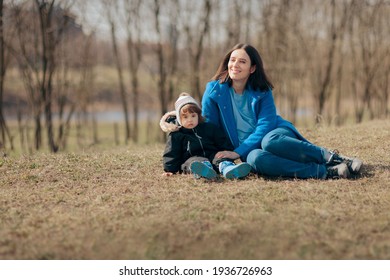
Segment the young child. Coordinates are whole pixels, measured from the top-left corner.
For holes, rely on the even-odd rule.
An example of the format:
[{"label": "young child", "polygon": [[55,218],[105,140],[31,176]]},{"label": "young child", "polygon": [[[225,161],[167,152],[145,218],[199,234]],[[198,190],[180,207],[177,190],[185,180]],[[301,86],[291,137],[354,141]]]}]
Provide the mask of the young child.
[{"label": "young child", "polygon": [[242,178],[248,175],[251,170],[251,166],[246,163],[235,164],[231,159],[215,158],[216,153],[220,151],[230,150],[234,149],[229,140],[219,128],[213,124],[205,122],[202,116],[200,107],[196,100],[186,93],[182,93],[175,103],[176,119],[179,126],[177,130],[169,134],[164,153],[163,154],[163,165],[165,173],[163,175],[169,176],[178,173],[193,173],[196,178],[204,177],[211,180],[217,176],[216,168],[227,179]]}]

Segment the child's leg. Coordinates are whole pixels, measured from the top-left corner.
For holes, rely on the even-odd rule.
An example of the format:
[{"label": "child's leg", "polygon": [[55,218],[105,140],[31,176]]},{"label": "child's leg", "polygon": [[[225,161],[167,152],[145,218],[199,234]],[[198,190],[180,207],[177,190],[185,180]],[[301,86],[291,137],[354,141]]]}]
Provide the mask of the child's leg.
[{"label": "child's leg", "polygon": [[248,163],[244,162],[236,165],[234,162],[230,161],[223,161],[219,163],[219,169],[221,173],[225,178],[230,179],[236,179],[246,177],[251,171],[251,167]]},{"label": "child's leg", "polygon": [[216,171],[213,168],[209,160],[205,161],[201,161],[203,162],[195,161],[191,164],[191,170],[193,174],[194,172],[195,178],[200,178],[196,176],[198,176],[203,177],[209,179],[214,179],[217,175]]},{"label": "child's leg", "polygon": [[182,166],[182,170],[186,173],[193,173],[195,178],[198,178],[203,177],[208,179],[212,179],[216,177],[217,175],[216,171],[214,170],[212,165],[208,159],[203,157],[192,157],[186,161]]},{"label": "child's leg", "polygon": [[204,157],[197,156],[193,156],[186,160],[181,166],[181,170],[182,170],[184,174],[188,174],[192,173],[191,170],[191,164],[196,161],[202,162],[203,161],[208,161],[208,159]]}]

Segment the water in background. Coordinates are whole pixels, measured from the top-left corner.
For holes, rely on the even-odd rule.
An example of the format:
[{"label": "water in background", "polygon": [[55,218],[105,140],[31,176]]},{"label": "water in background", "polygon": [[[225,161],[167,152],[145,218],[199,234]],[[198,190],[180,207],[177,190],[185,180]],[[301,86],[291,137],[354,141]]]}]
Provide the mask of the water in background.
[{"label": "water in background", "polygon": [[[94,117],[97,122],[106,122],[110,123],[123,122],[124,120],[124,115],[123,111],[117,110],[108,110],[106,111],[94,112],[90,112],[86,113],[83,117],[90,119]],[[158,120],[162,117],[155,111],[140,111],[138,114],[139,121],[154,120]],[[14,113],[6,113],[5,117],[7,121],[17,120],[17,115]],[[81,114],[78,112],[73,114],[72,119],[73,120],[81,117]],[[53,120],[58,119],[58,114],[53,112]],[[129,114],[129,120],[132,120],[132,114]],[[22,119],[26,119],[28,116],[24,115]],[[44,117],[42,113],[42,120]],[[66,118],[67,115],[63,116]]]},{"label": "water in background", "polygon": [[[123,111],[111,110],[107,111],[87,113],[86,117],[90,118],[94,117],[97,122],[120,122],[124,121],[124,115]],[[156,111],[141,111],[138,113],[138,117],[140,121],[149,120],[159,120],[160,116],[157,115]],[[131,120],[133,116],[129,113],[129,120]],[[76,116],[75,114],[74,119]]]}]

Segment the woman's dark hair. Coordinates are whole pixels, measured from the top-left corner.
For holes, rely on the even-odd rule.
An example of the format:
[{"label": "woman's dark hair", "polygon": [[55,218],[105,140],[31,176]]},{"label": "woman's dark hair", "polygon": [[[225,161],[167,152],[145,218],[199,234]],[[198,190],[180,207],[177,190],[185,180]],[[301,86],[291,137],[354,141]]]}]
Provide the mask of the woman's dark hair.
[{"label": "woman's dark hair", "polygon": [[273,89],[273,85],[265,73],[263,62],[258,51],[252,46],[248,44],[237,44],[225,55],[212,79],[213,80],[218,80],[222,83],[227,82],[232,86],[232,81],[229,76],[228,69],[228,65],[232,52],[238,49],[242,49],[246,51],[251,61],[251,66],[257,66],[254,72],[250,74],[247,82],[246,87],[250,87],[255,90],[266,91],[270,89]]}]

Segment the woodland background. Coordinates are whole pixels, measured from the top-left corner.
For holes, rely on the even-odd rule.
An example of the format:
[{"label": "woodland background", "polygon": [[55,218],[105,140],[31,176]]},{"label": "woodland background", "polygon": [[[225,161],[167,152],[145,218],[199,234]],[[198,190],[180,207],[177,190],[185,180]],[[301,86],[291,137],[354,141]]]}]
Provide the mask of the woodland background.
[{"label": "woodland background", "polygon": [[[306,126],[324,123],[338,126],[375,119],[387,119],[389,114],[390,42],[390,0],[331,0],[327,1],[279,0],[195,0],[90,0],[86,1],[64,0],[0,0],[0,150],[6,152],[14,149],[17,140],[22,150],[31,152],[44,149],[56,152],[67,149],[69,136],[73,132],[80,148],[98,143],[101,126],[95,114],[112,110],[120,111],[123,117],[121,122],[114,124],[115,143],[130,143],[161,142],[165,137],[156,126],[161,115],[173,109],[173,102],[181,91],[188,91],[200,100],[206,83],[213,75],[222,56],[236,43],[247,42],[258,48],[265,62],[265,67],[275,86],[274,95],[280,114],[293,122]],[[146,131],[146,136],[141,136],[141,131]]]}]

